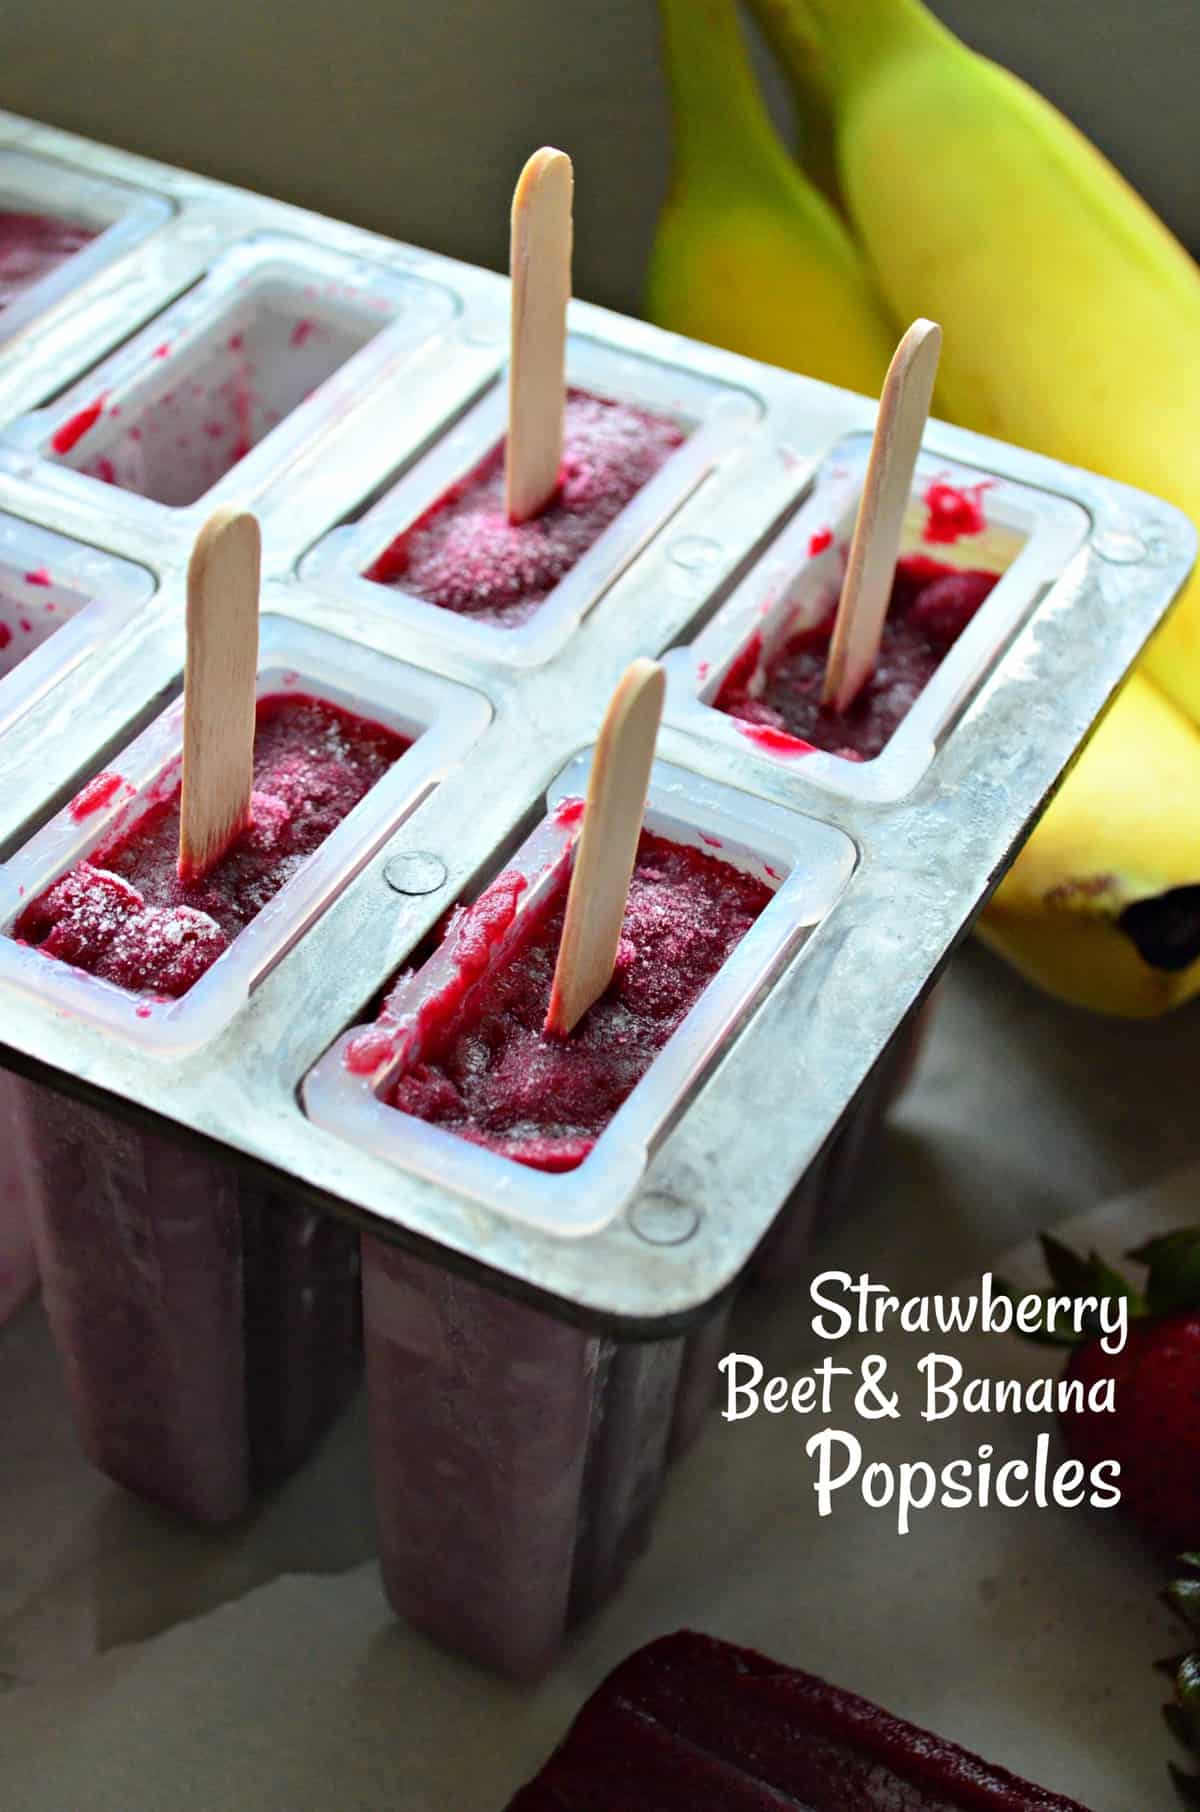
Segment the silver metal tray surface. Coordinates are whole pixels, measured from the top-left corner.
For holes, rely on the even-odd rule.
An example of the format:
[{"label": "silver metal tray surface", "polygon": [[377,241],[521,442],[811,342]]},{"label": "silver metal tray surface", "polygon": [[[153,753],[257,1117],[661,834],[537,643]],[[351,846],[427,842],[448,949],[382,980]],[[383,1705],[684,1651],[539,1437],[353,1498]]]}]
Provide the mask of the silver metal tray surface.
[{"label": "silver metal tray surface", "polygon": [[[805,781],[802,763],[776,768],[689,723],[663,726],[661,759],[838,828],[854,842],[858,863],[835,905],[788,963],[654,1151],[626,1208],[600,1232],[567,1238],[519,1223],[317,1129],[298,1104],[303,1077],[387,984],[452,901],[482,883],[541,813],[550,782],[594,738],[611,689],[630,660],[691,640],[799,506],[832,446],[873,426],[874,401],[682,339],[576,300],[571,303],[572,332],[743,391],[758,400],[758,418],[724,446],[711,470],[550,658],[522,666],[465,648],[296,572],[320,538],[369,503],[504,371],[509,287],[506,278],[3,114],[0,143],[155,193],[173,206],[166,223],[0,348],[0,509],[146,568],[158,582],[154,598],[59,683],[47,689],[0,739],[0,855],[6,858],[139,727],[182,670],[184,579],[196,512],[123,513],[107,486],[48,486],[13,424],[46,405],[249,236],[267,231],[445,287],[459,310],[416,360],[376,363],[369,386],[292,453],[266,489],[263,609],[455,680],[487,698],[493,715],[473,747],[259,984],[223,1032],[184,1055],[141,1050],[12,988],[0,988],[0,1055],[9,1066],[222,1149],[379,1235],[408,1243],[572,1318],[649,1334],[680,1329],[736,1278],[906,1015],[927,992],[1188,573],[1196,552],[1193,527],[1167,504],[1083,472],[933,421],[926,452],[1076,502],[1088,515],[1084,540],[1054,583],[1039,582],[916,787],[891,804],[846,797]],[[414,867],[446,878],[431,893],[399,893],[384,874],[415,853],[438,859]]]}]

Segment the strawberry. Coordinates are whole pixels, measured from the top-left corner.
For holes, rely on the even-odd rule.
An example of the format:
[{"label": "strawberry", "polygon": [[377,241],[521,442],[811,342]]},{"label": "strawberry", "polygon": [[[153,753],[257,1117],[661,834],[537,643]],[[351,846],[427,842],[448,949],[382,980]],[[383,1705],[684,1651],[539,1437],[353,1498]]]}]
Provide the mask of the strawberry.
[{"label": "strawberry", "polygon": [[1143,1291],[1139,1292],[1094,1253],[1084,1261],[1047,1235],[1041,1241],[1057,1294],[1129,1299],[1130,1335],[1121,1353],[1105,1352],[1094,1326],[1086,1329],[1068,1364],[1067,1376],[1083,1383],[1085,1400],[1093,1382],[1111,1378],[1115,1386],[1115,1413],[1071,1409],[1060,1416],[1060,1427],[1069,1453],[1089,1468],[1104,1460],[1119,1462],[1123,1504],[1146,1536],[1157,1546],[1173,1552],[1200,1546],[1200,1227],[1158,1238],[1128,1256],[1149,1269]]}]

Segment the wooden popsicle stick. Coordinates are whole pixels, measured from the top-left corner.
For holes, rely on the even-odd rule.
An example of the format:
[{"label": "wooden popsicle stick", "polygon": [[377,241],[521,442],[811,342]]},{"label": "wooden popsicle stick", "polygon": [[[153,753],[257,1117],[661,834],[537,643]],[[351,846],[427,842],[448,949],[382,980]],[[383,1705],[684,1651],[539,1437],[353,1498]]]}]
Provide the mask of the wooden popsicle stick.
[{"label": "wooden popsicle stick", "polygon": [[512,203],[510,265],[512,284],[508,428],[505,479],[507,515],[513,524],[535,516],[552,498],[558,486],[562,454],[565,383],[566,313],[571,287],[573,168],[569,156],[546,146],[528,158],[517,184]]},{"label": "wooden popsicle stick", "polygon": [[201,879],[249,822],[255,728],[261,541],[258,520],[251,514],[224,507],[210,516],[199,532],[188,567],[183,763],[178,874],[183,881]]},{"label": "wooden popsicle stick", "polygon": [[894,579],[904,518],[909,503],[914,469],[930,408],[941,346],[941,328],[930,320],[917,319],[901,339],[885,377],[862,494],[825,669],[822,702],[844,712],[874,670]]},{"label": "wooden popsicle stick", "polygon": [[547,1035],[567,1036],[611,981],[640,836],[665,688],[665,672],[656,662],[642,658],[632,662],[612,695],[600,732],[593,761],[581,833],[578,841],[545,1029]]}]

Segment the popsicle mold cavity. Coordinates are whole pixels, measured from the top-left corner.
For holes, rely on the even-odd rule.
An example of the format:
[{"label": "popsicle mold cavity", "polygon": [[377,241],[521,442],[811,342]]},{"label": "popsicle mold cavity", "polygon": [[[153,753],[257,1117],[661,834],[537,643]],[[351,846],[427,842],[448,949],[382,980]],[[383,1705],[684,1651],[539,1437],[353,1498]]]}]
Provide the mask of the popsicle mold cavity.
[{"label": "popsicle mold cavity", "polygon": [[837,606],[832,603],[817,622],[787,635],[768,658],[761,638],[754,638],[740,651],[713,703],[743,726],[752,741],[784,754],[791,739],[801,742],[800,754],[819,747],[850,761],[865,761],[879,755],[927,685],[943,659],[995,586],[999,574],[980,569],[959,569],[925,555],[906,554],[898,562],[875,668],[850,706],[843,712],[822,702],[822,690]]},{"label": "popsicle mold cavity", "polygon": [[784,1812],[788,1808],[827,1812],[885,1812],[1087,1812],[1078,1803],[1024,1781],[953,1744],[817,1677],[708,1636],[682,1631],[649,1644],[622,1663],[587,1701],[566,1738],[538,1776],[509,1802],[508,1812],[546,1812],[569,1806],[588,1812],[675,1812],[678,1807],[719,1806],[733,1812]]},{"label": "popsicle mold cavity", "polygon": [[[412,744],[403,734],[318,699],[295,693],[262,695],[258,702],[250,824],[202,879],[184,882],[178,874],[181,791],[177,781],[151,799],[133,824],[107,839],[21,912],[12,935],[49,956],[126,988],[168,998],[183,996]],[[121,789],[120,775],[101,775],[72,802],[75,816],[84,817]]]},{"label": "popsicle mold cavity", "polygon": [[78,471],[172,507],[189,505],[208,491],[387,324],[382,314],[318,295],[310,282],[266,278],[246,288],[200,333],[181,346],[172,342],[170,326],[163,322],[163,337],[148,355],[153,362],[134,392],[117,399],[103,389],[57,428],[50,444],[53,456]]},{"label": "popsicle mold cavity", "polygon": [[[444,990],[425,1004],[420,1020],[420,1048],[385,1095],[388,1104],[538,1170],[563,1171],[577,1168],[678,1025],[772,897],[769,884],[695,848],[643,831],[638,849],[613,980],[568,1039],[547,1035],[544,1028],[564,921],[569,875],[562,863],[535,911],[524,914],[515,937],[506,939],[519,898],[518,878],[505,874],[449,928],[451,975]],[[507,947],[493,959],[492,948],[502,939]]]},{"label": "popsicle mold cavity", "polygon": [[202,281],[51,404],[11,425],[7,437],[42,460],[47,482],[60,490],[100,481],[141,501],[140,510],[178,510],[235,493],[242,502],[262,488],[308,439],[346,413],[379,376],[443,328],[456,314],[456,297],[443,287],[280,236],[263,234],[224,253]]},{"label": "popsicle mold cavity", "polygon": [[530,619],[558,584],[687,437],[681,424],[627,403],[570,390],[565,408],[563,457],[557,494],[537,517],[516,525],[508,520],[504,499],[505,444],[501,443],[383,551],[364,576],[380,584],[394,584],[438,607],[501,627],[514,627]]},{"label": "popsicle mold cavity", "polygon": [[918,467],[881,648],[874,673],[845,714],[820,704],[824,668],[865,469],[867,442],[852,436],[827,459],[805,504],[692,645],[669,652],[667,717],[715,737],[725,748],[853,798],[888,803],[912,791],[932,761],[937,747],[1043,593],[1087,537],[1088,518],[1079,505],[924,454]]},{"label": "popsicle mold cavity", "polygon": [[300,564],[303,578],[353,598],[362,609],[401,617],[460,647],[518,665],[548,657],[675,512],[729,446],[753,427],[761,407],[747,392],[577,336],[569,336],[564,456],[558,494],[540,515],[518,526],[508,523],[503,503],[506,385],[499,383],[356,522],[333,531]]},{"label": "popsicle mold cavity", "polygon": [[23,151],[0,150],[0,341],[10,337],[168,219],[172,206],[163,198],[124,183]]},{"label": "popsicle mold cavity", "polygon": [[512,1215],[570,1235],[612,1219],[635,1186],[650,1151],[737,1028],[765,980],[796,951],[836,898],[854,866],[853,845],[838,831],[657,763],[614,980],[569,1040],[548,1039],[542,1031],[589,765],[581,757],[550,790],[550,815],[473,905],[455,913],[439,946],[418,971],[400,976],[374,1026],[346,1034],[305,1080],[304,1099],[310,1118],[405,1167],[446,1181]]},{"label": "popsicle mold cavity", "polygon": [[143,569],[0,511],[0,731],[94,650],[105,648],[156,590],[153,576]]},{"label": "popsicle mold cavity", "polygon": [[152,1049],[188,1048],[226,1024],[248,991],[486,726],[491,709],[478,694],[301,625],[267,616],[261,626],[253,823],[205,878],[184,885],[176,875],[183,700],[175,701],[0,870],[0,977],[30,990],[70,1014],[105,1025]]}]

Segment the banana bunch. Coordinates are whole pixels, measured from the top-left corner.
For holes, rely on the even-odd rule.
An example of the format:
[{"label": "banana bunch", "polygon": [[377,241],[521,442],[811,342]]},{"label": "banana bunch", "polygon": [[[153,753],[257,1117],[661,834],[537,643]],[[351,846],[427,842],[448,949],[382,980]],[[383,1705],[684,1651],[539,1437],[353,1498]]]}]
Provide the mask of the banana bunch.
[{"label": "banana bunch", "polygon": [[[774,134],[751,74],[733,0],[659,0],[676,135],[674,175],[651,258],[646,312],[662,325],[859,390],[877,393],[899,327],[923,314],[945,328],[937,407],[950,420],[1146,488],[1200,518],[1200,269],[1090,143],[1026,84],[966,48],[916,0],[750,0],[794,86],[810,133],[802,168]],[[982,934],[1031,979],[1071,1002],[1131,1017],[1154,1017],[1200,990],[1200,577],[1195,577],[1092,737],[984,916]]]}]

